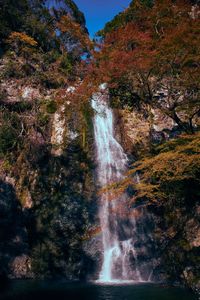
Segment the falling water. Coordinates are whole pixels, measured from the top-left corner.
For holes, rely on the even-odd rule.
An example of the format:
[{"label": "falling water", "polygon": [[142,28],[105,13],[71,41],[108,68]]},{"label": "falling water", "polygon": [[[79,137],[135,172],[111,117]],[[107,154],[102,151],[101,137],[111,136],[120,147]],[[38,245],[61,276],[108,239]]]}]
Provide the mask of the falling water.
[{"label": "falling water", "polygon": [[[111,192],[107,191],[101,195],[99,216],[101,225],[103,248],[103,261],[98,281],[103,282],[142,281],[137,262],[137,254],[134,245],[134,240],[133,238],[135,230],[135,220],[128,220],[126,209],[126,202],[127,198],[125,194],[118,197],[112,197]],[[114,137],[113,118],[113,113],[111,109],[108,105],[108,97],[105,84],[100,86],[100,91],[93,96],[92,101],[92,106],[95,112],[94,121],[94,129],[97,157],[98,168],[97,173],[99,185],[100,187],[104,187],[114,182],[122,180],[127,167],[127,157],[121,146]]]}]

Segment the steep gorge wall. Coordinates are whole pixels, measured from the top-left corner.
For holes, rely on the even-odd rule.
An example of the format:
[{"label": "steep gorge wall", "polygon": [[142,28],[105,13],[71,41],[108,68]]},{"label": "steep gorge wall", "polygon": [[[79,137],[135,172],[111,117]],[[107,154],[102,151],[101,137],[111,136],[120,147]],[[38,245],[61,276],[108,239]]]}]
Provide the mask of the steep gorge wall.
[{"label": "steep gorge wall", "polygon": [[[152,203],[150,199],[148,204],[145,199],[146,207],[146,214],[151,217],[151,236],[154,247],[154,251],[153,255],[155,259],[154,266],[154,273],[158,279],[174,283],[177,282],[185,284],[195,291],[199,291],[200,287],[200,272],[199,268],[200,240],[200,205],[193,191],[196,187],[191,184],[191,188],[187,189],[187,185],[184,189],[188,192],[183,192],[182,196],[177,194],[167,199],[163,204],[163,201]],[[147,107],[144,111],[140,111],[116,110],[116,135],[129,155],[130,159],[135,162],[153,154],[157,146],[164,145],[166,141],[170,140],[179,136],[181,132],[177,128],[170,118],[166,118],[159,110],[149,111]]]},{"label": "steep gorge wall", "polygon": [[[20,145],[20,150],[14,148],[11,154],[1,158],[1,199],[0,203],[2,215],[1,224],[1,236],[4,241],[0,247],[2,271],[12,278],[43,277],[64,277],[70,279],[76,279],[85,278],[93,268],[95,262],[84,252],[83,244],[87,243],[84,237],[93,225],[96,213],[96,193],[94,181],[94,170],[92,134],[91,128],[86,128],[84,132],[84,141],[81,128],[85,128],[85,121],[80,112],[73,110],[71,102],[71,93],[74,89],[70,88],[63,91],[64,96],[60,98],[60,103],[55,104],[55,90],[42,90],[33,86],[21,86],[19,91],[19,82],[13,81],[13,85],[5,84],[7,98],[4,104],[12,115],[15,109],[27,103],[31,104],[38,100],[39,105],[35,111],[26,107],[22,113],[18,112],[18,117],[24,120],[26,134],[24,138],[24,146]],[[43,123],[38,123],[38,114]],[[12,223],[14,218],[16,224]],[[26,121],[22,118],[26,117]]]},{"label": "steep gorge wall", "polygon": [[73,100],[74,85],[80,82],[81,70],[81,56],[89,51],[90,44],[84,16],[72,0],[48,1],[26,1],[16,2],[4,1],[1,12],[0,48],[0,168],[1,187],[0,194],[0,236],[2,237],[0,245],[0,275],[12,278],[33,278],[64,277],[70,279],[76,279],[85,278],[94,265],[93,259],[83,249],[87,241],[86,236],[95,222],[96,208],[96,192],[94,182],[94,170],[92,132],[89,107]]}]

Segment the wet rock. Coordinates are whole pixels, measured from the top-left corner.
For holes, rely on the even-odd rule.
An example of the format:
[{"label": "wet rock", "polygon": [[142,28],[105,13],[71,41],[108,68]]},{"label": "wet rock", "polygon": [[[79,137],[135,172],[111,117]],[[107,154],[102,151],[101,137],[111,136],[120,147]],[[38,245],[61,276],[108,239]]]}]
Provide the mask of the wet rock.
[{"label": "wet rock", "polygon": [[186,236],[191,248],[196,247],[200,247],[200,224],[197,220],[193,219],[190,219],[186,224],[185,228],[186,232]]},{"label": "wet rock", "polygon": [[[16,196],[14,188],[11,184],[0,180],[0,241],[1,239],[0,248],[0,262],[1,268],[3,268],[9,277],[13,277],[16,270],[11,267],[13,262],[18,257],[23,257],[24,255],[28,256],[27,255],[29,247],[28,242],[24,216],[23,215],[22,208]],[[22,273],[25,277],[27,271],[24,269]],[[18,276],[20,276],[21,268],[18,271]]]},{"label": "wet rock", "polygon": [[23,278],[32,278],[33,276],[30,271],[31,269],[31,262],[30,257],[24,254],[23,255],[15,257],[10,266],[12,273],[11,277],[14,278],[20,279]]},{"label": "wet rock", "polygon": [[186,267],[183,272],[183,276],[182,276],[184,279],[187,285],[191,288],[197,293],[199,294],[200,292],[200,280],[199,276],[195,275],[194,270],[193,272],[193,268],[192,266],[190,267]]}]

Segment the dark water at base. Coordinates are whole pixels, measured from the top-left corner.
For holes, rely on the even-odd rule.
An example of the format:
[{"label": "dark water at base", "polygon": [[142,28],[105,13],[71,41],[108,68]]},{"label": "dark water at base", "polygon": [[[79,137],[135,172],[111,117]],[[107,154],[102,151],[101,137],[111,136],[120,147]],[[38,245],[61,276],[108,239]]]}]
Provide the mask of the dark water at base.
[{"label": "dark water at base", "polygon": [[42,300],[46,299],[51,300],[55,299],[56,300],[196,300],[197,297],[187,290],[180,288],[161,285],[151,284],[123,285],[125,286],[114,285],[112,286],[78,283],[55,282],[37,281],[13,281],[5,291],[0,291],[0,300]]}]

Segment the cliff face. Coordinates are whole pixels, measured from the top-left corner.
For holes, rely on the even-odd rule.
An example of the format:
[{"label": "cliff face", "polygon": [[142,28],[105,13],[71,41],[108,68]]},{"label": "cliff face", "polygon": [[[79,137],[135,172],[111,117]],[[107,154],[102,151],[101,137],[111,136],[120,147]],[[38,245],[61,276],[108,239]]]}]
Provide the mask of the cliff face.
[{"label": "cliff face", "polygon": [[[14,4],[8,12],[16,15],[15,28],[4,11],[8,3],[5,1],[1,11],[5,27],[5,31],[0,32],[2,39],[2,55],[0,61],[0,137],[1,191],[0,200],[1,222],[0,233],[1,237],[0,256],[1,273],[13,278],[30,278],[64,277],[70,279],[76,279],[85,278],[93,268],[94,262],[83,250],[83,242],[87,244],[87,233],[93,224],[96,213],[96,201],[93,168],[94,170],[92,134],[90,111],[86,104],[84,108],[78,103],[74,103],[73,94],[80,81],[81,67],[78,75],[76,70],[81,60],[80,56],[86,51],[88,38],[84,16],[72,1],[56,1],[50,5],[46,1],[42,2],[34,1],[24,1]],[[52,37],[46,42],[47,36]],[[75,34],[72,28],[76,28]],[[20,15],[23,9],[24,14]]]},{"label": "cliff face", "polygon": [[[24,121],[20,131],[24,130],[23,136],[24,144],[12,149],[12,154],[1,158],[1,206],[2,218],[1,235],[5,243],[0,247],[3,268],[10,277],[18,278],[37,277],[66,277],[70,279],[84,278],[95,271],[98,263],[100,241],[95,236],[91,238],[90,229],[98,224],[97,215],[96,192],[94,178],[94,156],[92,127],[86,127],[86,144],[82,128],[86,125],[82,115],[73,109],[72,97],[75,87],[68,87],[63,90],[58,102],[53,100],[58,90],[54,89],[39,88],[34,86],[21,84],[14,79],[1,81],[7,96],[3,103],[4,107],[2,114],[3,122],[6,111]],[[199,286],[198,278],[199,274],[198,252],[199,248],[199,206],[194,200],[195,195],[192,191],[187,197],[169,197],[165,203],[147,205],[146,210],[151,220],[151,237],[147,240],[153,256],[152,262],[155,269],[155,277],[173,282],[180,281],[195,289]],[[116,135],[132,161],[139,160],[152,152],[154,148],[165,143],[169,139],[176,136],[180,133],[170,119],[166,119],[159,111],[152,111],[147,108],[141,111],[116,110],[115,125]],[[35,111],[32,106],[36,100],[38,104]],[[142,229],[143,225],[138,218],[138,226]],[[149,222],[148,218],[143,220],[148,227]],[[13,226],[13,217],[16,223]]]},{"label": "cliff face", "polygon": [[[15,12],[16,16],[15,25],[5,22],[4,31],[0,25],[1,46],[0,73],[0,214],[0,259],[1,273],[12,278],[39,278],[62,277],[70,279],[86,279],[94,275],[101,263],[101,240],[98,216],[97,193],[95,173],[95,157],[92,119],[93,115],[89,101],[83,101],[80,95],[75,95],[85,75],[85,69],[81,60],[82,55],[89,54],[90,44],[83,16],[72,1],[56,1],[48,7],[48,1],[38,7],[38,1],[32,1],[31,22],[27,21],[31,13],[25,0],[22,8],[14,4],[10,13]],[[132,206],[139,208],[135,216],[138,228],[138,240],[142,238],[148,249],[148,254],[137,242],[138,261],[142,264],[149,264],[153,269],[152,278],[174,283],[181,282],[196,290],[200,289],[199,251],[200,247],[200,227],[199,180],[200,176],[199,161],[199,127],[198,110],[192,117],[194,133],[182,134],[185,124],[184,113],[190,113],[186,102],[183,110],[178,110],[177,115],[182,121],[182,129],[165,113],[169,106],[160,109],[160,103],[167,101],[164,94],[157,108],[151,101],[142,101],[125,78],[122,87],[113,102],[121,102],[121,109],[115,107],[115,135],[130,159],[130,166],[134,175],[135,169],[140,178],[139,185],[130,188],[130,195],[133,199]],[[154,88],[159,86],[154,77],[150,81]],[[38,11],[46,16],[44,27]],[[128,44],[126,50],[131,52],[134,45]],[[122,13],[118,21],[120,25],[124,18]],[[129,13],[125,18],[126,24],[130,19]],[[147,1],[148,7],[152,6],[152,1]],[[23,9],[23,19],[18,12]],[[159,96],[154,94],[154,101],[158,100]],[[118,87],[111,85],[111,92],[114,86],[118,93]],[[5,12],[5,4],[0,13]],[[195,15],[199,11],[195,7]],[[174,97],[178,95],[175,90]]]},{"label": "cliff face", "polygon": [[[74,113],[69,99],[73,88],[67,88],[63,91],[65,102],[58,104],[52,100],[57,90],[40,89],[30,85],[22,87],[14,78],[11,82],[1,81],[8,98],[3,103],[4,110],[1,112],[2,122],[5,122],[5,114],[9,114],[9,119],[12,123],[12,117],[18,118],[20,128],[17,134],[21,135],[21,143],[16,146],[11,145],[10,152],[1,157],[1,208],[2,218],[1,235],[4,242],[1,247],[1,253],[2,267],[9,276],[14,278],[63,276],[69,278],[81,278],[86,276],[92,268],[93,261],[84,253],[82,245],[84,236],[93,222],[95,211],[95,186],[93,180],[93,145],[88,141],[92,131],[86,128],[86,142],[83,143],[82,128],[85,124],[81,117],[81,113]],[[37,107],[33,107],[37,101]],[[4,131],[4,141],[6,137]],[[12,224],[14,219],[16,224]]]},{"label": "cliff face", "polygon": [[[199,258],[199,178],[200,174],[199,123],[199,91],[197,96],[196,92],[199,88],[199,79],[195,80],[195,55],[193,59],[192,69],[188,63],[181,64],[177,55],[184,53],[184,60],[191,49],[191,56],[200,47],[192,44],[193,39],[188,29],[199,25],[199,3],[195,1],[185,1],[181,3],[177,1],[132,1],[130,7],[110,21],[99,34],[104,40],[102,60],[102,68],[105,68],[105,73],[110,75],[110,86],[111,104],[116,110],[116,134],[133,163],[127,183],[122,183],[119,189],[132,187],[131,200],[131,208],[143,206],[153,219],[152,236],[155,247],[154,255],[156,259],[154,275],[159,274],[165,280],[181,282],[199,291],[200,282]],[[140,179],[137,184],[133,182],[133,177],[137,174]],[[181,39],[184,43],[187,38],[190,43],[185,44],[183,49]],[[189,96],[190,92],[195,94],[195,100]],[[182,92],[185,82],[187,86]],[[185,99],[188,104],[184,104]]]},{"label": "cliff face", "polygon": [[[200,206],[198,198],[198,192],[199,186],[198,179],[195,184],[192,179],[187,180],[187,178],[179,180],[177,177],[176,181],[172,181],[166,188],[170,190],[168,195],[163,201],[162,194],[156,198],[156,191],[154,200],[147,194],[135,199],[134,203],[139,206],[146,206],[146,213],[151,219],[151,237],[153,241],[154,248],[153,252],[154,262],[154,270],[152,274],[152,279],[156,278],[162,280],[172,282],[180,282],[198,292],[200,288],[199,273],[200,226],[199,221]],[[186,137],[178,137],[181,133],[170,119],[165,117],[160,110],[151,110],[146,107],[144,111],[132,110],[134,111],[122,110],[116,111],[116,134],[129,155],[132,161],[137,163],[149,157],[155,158],[158,152],[156,149],[163,149],[163,152],[169,153],[170,143],[177,143],[178,148],[186,142]],[[198,135],[190,138],[195,140],[194,145],[199,144],[199,139]],[[153,180],[154,176],[153,169],[149,171],[149,180]],[[159,164],[164,165],[166,161],[161,159]],[[170,174],[172,167],[166,166]],[[199,159],[196,156],[196,165]],[[145,229],[146,224],[141,225]],[[141,173],[141,179],[143,183],[143,178]],[[172,151],[176,151],[172,146]],[[188,151],[184,148],[183,151]],[[195,168],[193,170],[195,175]]]}]

